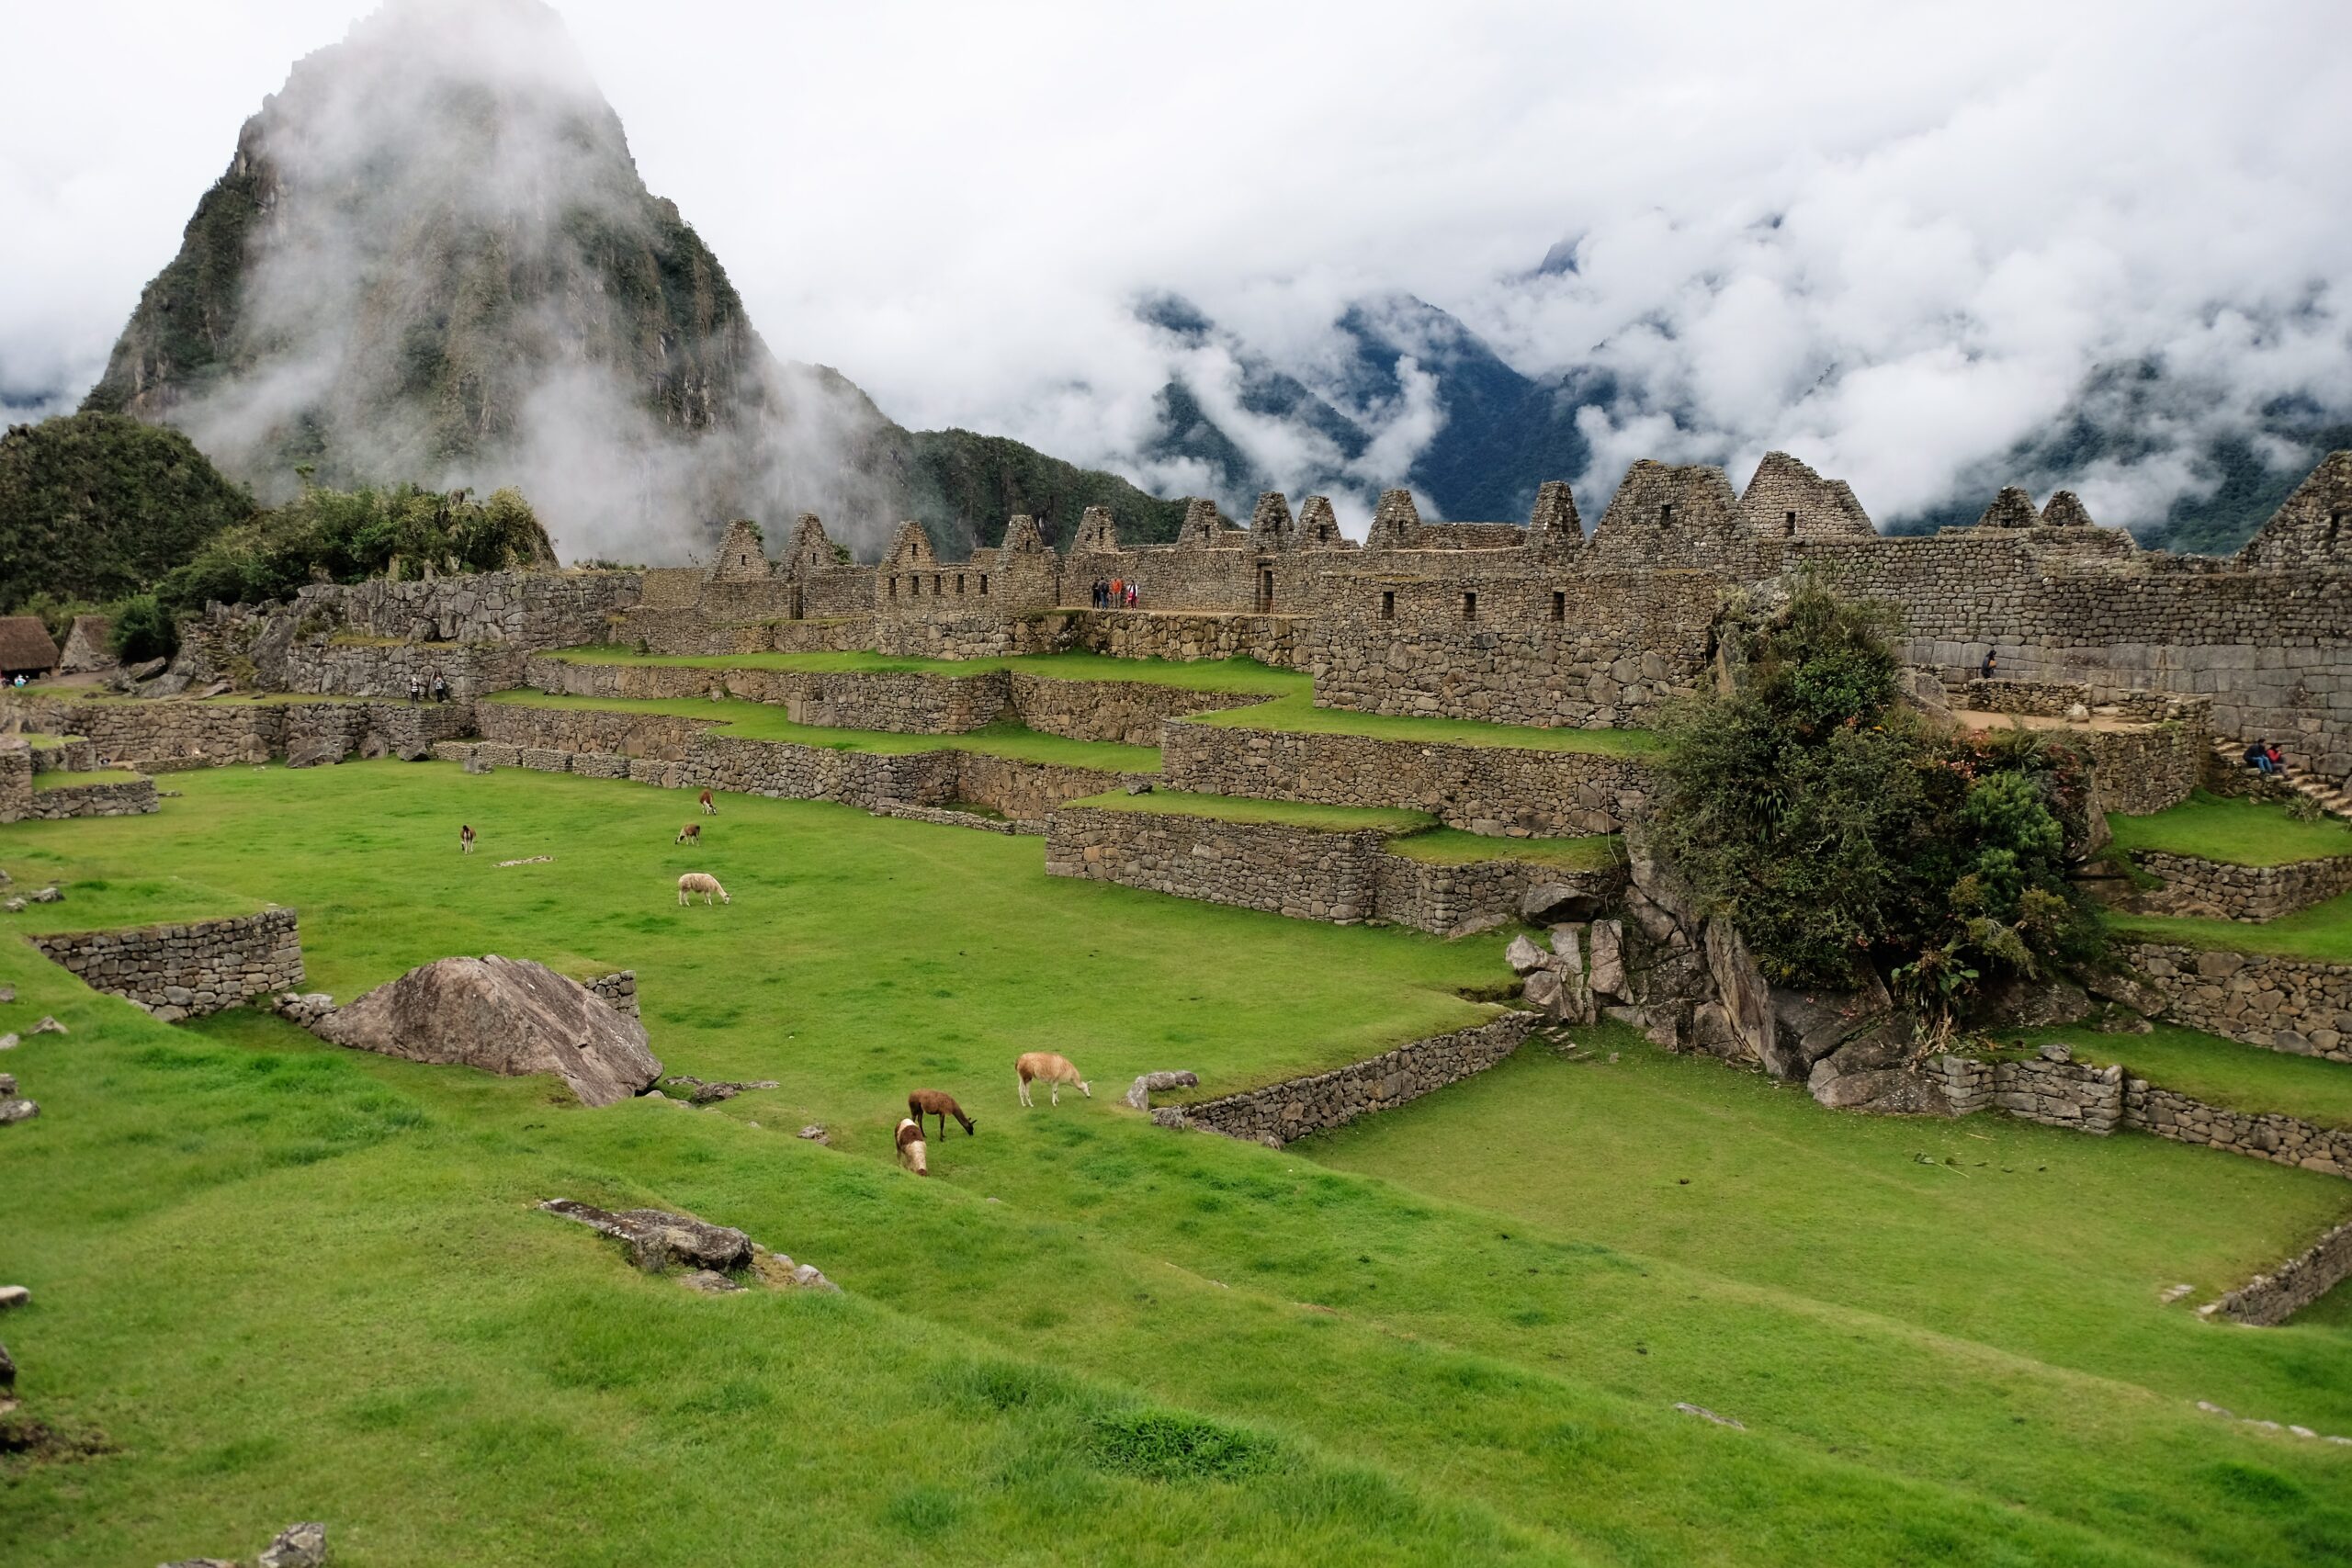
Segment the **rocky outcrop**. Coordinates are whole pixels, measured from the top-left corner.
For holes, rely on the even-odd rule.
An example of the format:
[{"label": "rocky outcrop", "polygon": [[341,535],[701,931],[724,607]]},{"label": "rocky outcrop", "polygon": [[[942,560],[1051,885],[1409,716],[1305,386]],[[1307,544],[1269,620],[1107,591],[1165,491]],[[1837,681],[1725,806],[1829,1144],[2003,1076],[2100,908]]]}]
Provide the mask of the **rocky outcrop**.
[{"label": "rocky outcrop", "polygon": [[662,1272],[674,1267],[690,1270],[682,1283],[710,1293],[724,1293],[741,1288],[729,1276],[748,1270],[758,1282],[773,1287],[838,1292],[839,1288],[816,1268],[767,1249],[739,1230],[709,1224],[689,1214],[647,1209],[613,1212],[568,1199],[542,1201],[539,1209],[586,1225],[622,1243],[633,1265],[649,1272]]},{"label": "rocky outcrop", "polygon": [[642,1022],[618,1012],[584,987],[538,964],[492,956],[443,958],[411,971],[319,1021],[316,1032],[336,1043],[412,1060],[471,1066],[505,1076],[555,1074],[588,1106],[605,1106],[642,1092],[661,1077],[662,1065],[650,1050]]},{"label": "rocky outcrop", "polygon": [[1189,1070],[1151,1071],[1139,1076],[1134,1080],[1125,1097],[1125,1102],[1135,1110],[1148,1111],[1151,1109],[1149,1100],[1151,1094],[1181,1088],[1195,1088],[1200,1081],[1196,1074]]}]

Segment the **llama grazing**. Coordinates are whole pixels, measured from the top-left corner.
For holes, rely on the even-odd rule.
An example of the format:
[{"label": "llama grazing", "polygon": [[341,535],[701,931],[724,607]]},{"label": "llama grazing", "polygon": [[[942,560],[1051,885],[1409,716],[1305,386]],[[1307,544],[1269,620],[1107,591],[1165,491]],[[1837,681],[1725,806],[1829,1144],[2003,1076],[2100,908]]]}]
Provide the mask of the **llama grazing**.
[{"label": "llama grazing", "polygon": [[712,903],[714,897],[720,903],[731,904],[731,898],[715,876],[701,873],[687,873],[678,879],[679,902],[683,906],[690,903],[690,896],[697,893],[704,896],[707,906]]},{"label": "llama grazing", "polygon": [[706,789],[700,793],[698,805],[703,815],[716,815],[717,811],[711,790]]},{"label": "llama grazing", "polygon": [[944,1138],[945,1120],[952,1116],[969,1135],[976,1135],[976,1123],[963,1112],[956,1100],[945,1092],[929,1089],[919,1089],[910,1094],[908,1102],[910,1114],[920,1123],[926,1115],[939,1118],[939,1134]]},{"label": "llama grazing", "polygon": [[683,826],[673,842],[698,844],[701,829],[701,823],[695,822]]},{"label": "llama grazing", "polygon": [[1091,1085],[1081,1078],[1077,1068],[1065,1057],[1050,1052],[1034,1052],[1022,1055],[1016,1061],[1020,1103],[1025,1107],[1033,1105],[1030,1087],[1033,1080],[1046,1081],[1049,1087],[1049,1103],[1058,1105],[1058,1087],[1064,1084],[1073,1085],[1091,1100]]},{"label": "llama grazing", "polygon": [[926,1148],[922,1124],[911,1119],[902,1119],[897,1127],[895,1138],[899,1160],[902,1166],[919,1175],[928,1177]]},{"label": "llama grazing", "polygon": [[469,824],[461,825],[461,853],[469,854],[473,852],[476,837],[476,833]]}]

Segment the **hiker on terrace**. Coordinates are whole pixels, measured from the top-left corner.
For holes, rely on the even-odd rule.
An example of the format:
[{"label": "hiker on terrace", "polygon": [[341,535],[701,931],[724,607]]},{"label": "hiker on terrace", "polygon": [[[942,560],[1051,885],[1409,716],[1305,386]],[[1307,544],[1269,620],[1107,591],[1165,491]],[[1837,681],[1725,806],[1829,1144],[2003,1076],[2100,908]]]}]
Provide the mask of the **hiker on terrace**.
[{"label": "hiker on terrace", "polygon": [[436,671],[432,683],[432,693],[434,700],[437,703],[448,701],[449,689],[445,678]]},{"label": "hiker on terrace", "polygon": [[412,672],[408,683],[409,694],[408,700],[413,704],[421,702],[424,694],[424,689],[421,677]]},{"label": "hiker on terrace", "polygon": [[2256,743],[2248,747],[2244,754],[2244,759],[2247,765],[2267,775],[2273,773],[2277,768],[2276,754],[2266,739],[2258,739]]}]

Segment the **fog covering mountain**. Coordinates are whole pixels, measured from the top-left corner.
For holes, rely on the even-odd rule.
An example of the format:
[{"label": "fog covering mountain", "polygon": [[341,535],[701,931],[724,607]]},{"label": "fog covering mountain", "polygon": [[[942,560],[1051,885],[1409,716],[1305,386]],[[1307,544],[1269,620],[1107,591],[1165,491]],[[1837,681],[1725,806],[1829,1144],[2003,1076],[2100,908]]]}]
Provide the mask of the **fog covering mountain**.
[{"label": "fog covering mountain", "polygon": [[[1702,422],[1639,383],[1596,365],[1537,378],[1514,369],[1469,326],[1445,310],[1404,293],[1369,297],[1349,303],[1320,336],[1317,353],[1280,363],[1179,296],[1159,292],[1138,300],[1135,314],[1158,338],[1176,370],[1157,398],[1158,426],[1136,457],[1147,471],[1184,475],[1233,507],[1277,483],[1361,494],[1400,473],[1430,513],[1456,520],[1524,521],[1543,480],[1572,479],[1596,517],[1620,477],[1589,434],[1662,418],[1685,439],[1675,460],[1729,463],[1743,481],[1738,452],[1706,446]],[[2352,445],[2352,412],[2298,398],[2272,402],[2247,431],[2217,435],[2182,427],[2179,408],[2198,396],[2196,386],[2154,361],[2104,367],[2087,378],[2070,410],[2047,430],[1962,472],[1948,502],[1915,512],[1873,511],[1882,531],[1914,534],[1973,522],[2000,487],[2019,482],[2038,496],[2085,485],[2086,474],[2132,466],[2160,466],[2178,476],[2178,491],[2160,517],[2130,520],[2145,545],[2201,553],[2233,553],[2326,452]],[[1547,255],[1538,274],[1574,268],[1571,246]]]},{"label": "fog covering mountain", "polygon": [[645,189],[616,118],[555,13],[534,0],[393,0],[336,44],[304,58],[243,128],[226,174],[200,200],[179,253],[147,288],[85,406],[175,424],[266,503],[295,492],[306,469],[322,485],[413,481],[443,488],[520,486],[571,558],[684,559],[736,514],[780,525],[803,509],[821,513],[835,536],[873,554],[899,518],[919,518],[949,547],[994,538],[1013,511],[1033,512],[1064,536],[1086,504],[1110,504],[1142,536],[1171,535],[1180,511],[1109,475],[1080,470],[1007,440],[902,430],[837,371],[777,358],[760,339],[724,269],[673,205]]}]

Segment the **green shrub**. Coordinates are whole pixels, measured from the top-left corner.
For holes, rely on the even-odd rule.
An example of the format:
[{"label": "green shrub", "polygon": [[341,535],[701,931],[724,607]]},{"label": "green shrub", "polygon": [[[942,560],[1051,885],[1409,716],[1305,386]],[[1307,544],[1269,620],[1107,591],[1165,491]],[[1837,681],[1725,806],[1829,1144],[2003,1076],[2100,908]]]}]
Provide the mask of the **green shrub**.
[{"label": "green shrub", "polygon": [[1153,1481],[1238,1480],[1279,1468],[1286,1457],[1276,1438],[1181,1412],[1156,1407],[1143,1407],[1101,1416],[1092,1423],[1089,1438],[1089,1453],[1101,1469]]},{"label": "green shrub", "polygon": [[1653,843],[1679,868],[1708,911],[1733,917],[1774,983],[1851,987],[1874,969],[1931,1011],[1953,1011],[1994,972],[2040,974],[2047,964],[2095,956],[2098,929],[2067,879],[2068,862],[2088,850],[2093,824],[2088,764],[2071,747],[2021,728],[1974,735],[1947,731],[1897,703],[1903,668],[1886,641],[1888,623],[1880,608],[1845,603],[1818,582],[1805,581],[1770,620],[1724,628],[1725,663],[1737,673],[1731,693],[1709,692],[1677,706],[1664,723],[1666,787],[1652,829]]},{"label": "green shrub", "polygon": [[111,639],[116,656],[127,664],[173,656],[178,648],[175,619],[163,609],[153,593],[143,593],[123,600],[114,607],[111,623]]}]

